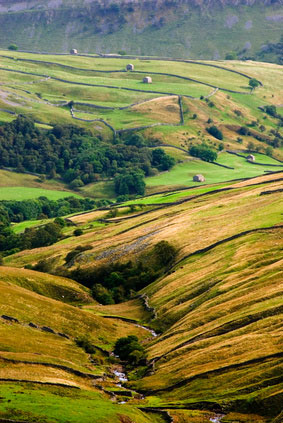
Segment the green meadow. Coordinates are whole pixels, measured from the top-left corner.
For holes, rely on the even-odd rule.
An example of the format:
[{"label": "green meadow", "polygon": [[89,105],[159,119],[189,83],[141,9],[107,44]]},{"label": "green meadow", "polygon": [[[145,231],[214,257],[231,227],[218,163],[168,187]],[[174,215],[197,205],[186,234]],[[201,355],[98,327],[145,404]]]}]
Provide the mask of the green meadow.
[{"label": "green meadow", "polygon": [[[234,167],[234,169],[229,169],[218,166],[212,163],[204,162],[200,160],[189,160],[185,162],[177,164],[168,172],[164,172],[155,176],[146,178],[147,187],[176,185],[183,186],[200,186],[198,185],[217,183],[237,179],[253,177],[263,174],[266,171],[282,170],[283,166],[278,168],[268,167],[268,163],[273,164],[280,164],[266,156],[259,155],[260,159],[265,163],[267,162],[267,166],[263,166],[249,163],[245,158],[232,155],[228,153],[222,153],[218,155],[217,163],[227,166]],[[194,182],[192,177],[197,174],[203,174],[206,180],[204,183]]]},{"label": "green meadow", "polygon": [[1,187],[0,192],[0,201],[6,200],[7,201],[20,201],[32,199],[35,199],[42,196],[46,197],[51,200],[56,200],[68,197],[73,196],[77,198],[81,198],[81,196],[72,192],[64,191],[50,190],[38,188],[32,188],[21,186],[17,187]]}]

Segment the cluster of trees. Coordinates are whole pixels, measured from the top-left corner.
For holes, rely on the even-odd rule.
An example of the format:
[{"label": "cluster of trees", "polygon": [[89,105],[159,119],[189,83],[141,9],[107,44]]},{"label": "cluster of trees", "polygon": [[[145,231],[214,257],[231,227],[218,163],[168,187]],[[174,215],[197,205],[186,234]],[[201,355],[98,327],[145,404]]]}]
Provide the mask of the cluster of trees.
[{"label": "cluster of trees", "polygon": [[[151,283],[159,277],[173,262],[177,254],[176,249],[166,241],[162,241],[158,243],[147,253],[142,254],[137,262],[129,261],[124,263],[118,262],[108,264],[95,267],[85,268],[77,268],[70,272],[64,272],[64,276],[68,276],[75,280],[92,289],[92,295],[99,303],[106,304],[120,303],[130,298],[138,291]],[[76,255],[81,253],[81,249],[77,249],[67,255],[66,262],[73,260]]]},{"label": "cluster of trees", "polygon": [[107,205],[111,202],[107,200],[95,200],[88,198],[83,198],[79,199],[74,197],[69,197],[57,200],[50,200],[47,198],[42,196],[37,199],[33,199],[20,201],[0,201],[0,223],[1,221],[1,216],[5,211],[8,217],[9,223],[12,222],[18,223],[27,220],[45,219],[59,217],[78,212],[90,210],[98,207],[102,207]]},{"label": "cluster of trees", "polygon": [[[4,255],[12,254],[22,250],[36,248],[51,245],[59,240],[63,237],[62,228],[67,224],[65,220],[59,217],[68,214],[91,209],[109,204],[108,200],[97,201],[87,198],[83,199],[79,199],[72,197],[56,200],[58,201],[49,200],[44,196],[34,200],[14,201],[4,201],[0,202],[0,251]],[[34,219],[38,219],[55,218],[54,222],[50,222],[44,225],[32,228],[26,228],[24,232],[20,234],[14,233],[12,228],[11,223]],[[80,233],[73,233],[80,236]],[[81,230],[77,229],[75,232]]]},{"label": "cluster of trees", "polygon": [[119,356],[120,360],[127,361],[131,365],[142,365],[146,364],[146,360],[147,356],[145,349],[140,343],[138,339],[134,334],[129,336],[120,338],[116,341],[114,349],[114,354]]},{"label": "cluster of trees", "polygon": [[10,226],[6,226],[0,223],[0,251],[4,256],[18,252],[22,250],[36,248],[51,245],[59,240],[63,237],[62,231],[62,227],[59,223],[51,222],[44,225],[38,227],[32,228],[26,228],[24,232],[19,234],[15,234],[12,230]]},{"label": "cluster of trees", "polygon": [[[156,170],[167,170],[176,162],[161,149],[152,150],[145,145],[145,141],[141,136],[133,135],[128,138],[124,144],[120,139],[115,145],[102,141],[84,129],[72,125],[67,126],[57,125],[49,130],[39,129],[30,118],[19,116],[15,120],[0,127],[0,166],[12,168],[20,172],[26,171],[33,173],[46,175],[51,178],[60,177],[74,189],[106,177],[111,178],[121,174],[132,173],[133,169],[138,170],[145,176],[151,175]],[[122,190],[117,187],[118,192]]]},{"label": "cluster of trees", "polygon": [[191,156],[200,158],[202,160],[209,162],[214,162],[217,158],[217,152],[209,148],[206,144],[201,144],[203,145],[198,145],[192,146],[189,150],[189,152]]},{"label": "cluster of trees", "polygon": [[140,195],[144,195],[145,191],[145,183],[143,177],[145,176],[141,170],[129,170],[117,175],[114,180],[115,191],[118,196],[126,196],[135,194]]}]

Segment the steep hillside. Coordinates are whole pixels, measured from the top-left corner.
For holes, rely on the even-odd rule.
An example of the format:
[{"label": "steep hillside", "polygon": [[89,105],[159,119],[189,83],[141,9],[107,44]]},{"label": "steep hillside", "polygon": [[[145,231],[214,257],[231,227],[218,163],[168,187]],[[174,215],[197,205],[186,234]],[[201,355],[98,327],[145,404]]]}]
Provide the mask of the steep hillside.
[{"label": "steep hillside", "polygon": [[[1,46],[6,47],[14,41],[24,50],[58,52],[65,52],[72,48],[78,48],[81,52],[104,53],[123,51],[134,54],[192,58],[223,59],[228,52],[235,51],[242,57],[250,57],[265,50],[267,45],[279,42],[282,31],[282,2],[278,0],[257,1],[241,0],[204,1],[200,0],[170,1],[164,0],[152,1],[148,0],[138,1],[104,1],[96,0],[79,2],[74,0],[42,1],[0,0],[0,26]],[[275,53],[272,58],[278,61],[283,52]]]},{"label": "steep hillside", "polygon": [[[223,187],[204,186],[201,191],[194,189],[180,201],[168,203],[106,219],[104,227],[90,226],[104,215],[102,210],[72,217],[79,228],[86,224],[93,228],[81,236],[68,238],[52,246],[18,253],[5,258],[4,263],[15,268],[2,266],[0,272],[1,296],[0,389],[1,393],[0,418],[9,419],[66,422],[75,422],[79,412],[81,423],[109,421],[123,423],[163,422],[167,421],[182,422],[207,423],[213,419],[224,422],[267,423],[280,414],[282,401],[282,352],[280,347],[282,338],[282,172],[227,184]],[[177,256],[158,278],[143,289],[130,301],[103,306],[91,301],[87,289],[69,279],[22,269],[23,264],[33,264],[43,259],[51,262],[50,272],[76,276],[73,269],[89,271],[118,263],[137,263],[145,258],[149,268],[154,260],[146,254],[159,242],[165,240],[176,248]],[[149,356],[146,366],[136,369],[127,366],[129,382],[117,380],[122,369],[114,356],[109,355],[118,337],[137,334]],[[70,263],[64,265],[66,254],[78,246],[91,245],[92,249],[76,255]],[[154,328],[158,335],[141,326],[141,322]],[[79,307],[68,304],[75,298]],[[69,298],[59,297],[66,294]]]}]

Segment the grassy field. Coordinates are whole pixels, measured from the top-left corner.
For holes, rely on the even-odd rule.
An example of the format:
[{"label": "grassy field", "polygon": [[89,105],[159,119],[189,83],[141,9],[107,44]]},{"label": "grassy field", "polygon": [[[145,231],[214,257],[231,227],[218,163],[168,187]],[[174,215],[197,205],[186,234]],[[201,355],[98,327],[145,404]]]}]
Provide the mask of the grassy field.
[{"label": "grassy field", "polygon": [[264,162],[267,166],[258,166],[250,163],[244,158],[232,155],[228,153],[222,153],[218,155],[217,163],[234,168],[235,169],[228,169],[216,166],[216,165],[198,160],[191,160],[178,164],[176,164],[170,172],[165,172],[155,176],[146,178],[146,183],[148,187],[177,185],[182,186],[196,186],[203,185],[203,183],[193,182],[193,176],[197,174],[203,174],[206,179],[205,184],[217,183],[236,179],[254,177],[262,174],[267,170],[272,171],[281,169],[281,167],[276,168],[268,167],[269,164],[280,164],[264,155],[257,155],[255,160],[259,159],[259,163]]},{"label": "grassy field", "polygon": [[42,196],[46,197],[50,200],[56,200],[72,196],[78,198],[83,198],[80,196],[72,192],[64,191],[49,190],[38,188],[32,188],[21,186],[17,187],[2,187],[0,195],[0,201],[7,200],[23,201],[24,200],[34,199]]},{"label": "grassy field", "polygon": [[0,389],[2,399],[0,407],[0,417],[6,419],[11,417],[21,419],[37,419],[37,421],[55,421],[61,423],[75,423],[79,421],[83,423],[99,422],[104,423],[110,422],[117,423],[134,421],[138,423],[160,423],[159,417],[153,414],[149,416],[143,413],[136,408],[126,405],[122,406],[109,401],[108,396],[102,394],[97,390],[93,392],[75,390],[57,387],[41,387],[31,384],[13,384],[3,384]]}]

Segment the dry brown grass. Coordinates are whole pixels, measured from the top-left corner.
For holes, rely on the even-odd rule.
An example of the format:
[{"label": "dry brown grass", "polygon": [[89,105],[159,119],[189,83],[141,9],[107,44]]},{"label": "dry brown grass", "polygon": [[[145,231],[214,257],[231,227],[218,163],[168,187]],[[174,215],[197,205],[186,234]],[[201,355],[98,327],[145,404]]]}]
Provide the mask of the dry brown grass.
[{"label": "dry brown grass", "polygon": [[22,288],[15,286],[11,286],[5,282],[0,282],[1,298],[1,309],[2,313],[16,318],[22,323],[29,324],[27,323],[32,322],[40,326],[46,326],[51,327],[54,331],[65,333],[74,338],[78,336],[87,335],[94,344],[102,346],[106,349],[110,349],[116,339],[125,334],[135,334],[141,337],[148,337],[148,332],[125,322],[108,321],[91,313],[82,310],[76,307],[71,306],[52,299],[47,298]]},{"label": "dry brown grass", "polygon": [[30,290],[42,295],[56,299],[65,302],[76,302],[89,303],[93,302],[93,299],[86,288],[72,280],[52,275],[25,269],[18,269],[5,266],[6,267],[0,267],[0,281],[7,282]]},{"label": "dry brown grass", "polygon": [[93,305],[84,306],[84,310],[89,310],[99,315],[107,315],[123,317],[136,320],[137,321],[143,321],[147,319],[145,318],[151,317],[146,312],[140,300],[131,300],[126,302],[118,304],[106,306],[100,305]]},{"label": "dry brown grass", "polygon": [[178,102],[178,96],[169,96],[167,97],[163,97],[155,99],[140,105],[135,106],[131,109],[135,112],[143,113],[144,116],[148,116],[150,119],[154,119],[161,122],[168,123],[180,123],[180,110]]},{"label": "dry brown grass", "polygon": [[75,215],[68,218],[68,219],[78,225],[85,224],[94,220],[101,219],[99,218],[104,218],[107,213],[105,210],[97,210],[86,213],[77,215]]}]

